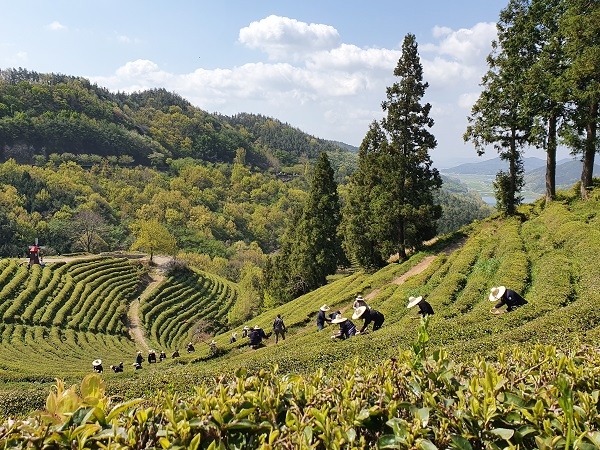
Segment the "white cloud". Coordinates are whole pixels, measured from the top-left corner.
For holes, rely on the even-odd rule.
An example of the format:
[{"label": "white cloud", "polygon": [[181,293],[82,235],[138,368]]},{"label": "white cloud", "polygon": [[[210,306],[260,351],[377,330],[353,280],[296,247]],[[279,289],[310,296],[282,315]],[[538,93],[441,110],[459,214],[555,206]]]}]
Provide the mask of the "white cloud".
[{"label": "white cloud", "polygon": [[[184,74],[166,72],[153,61],[141,59],[127,62],[108,77],[91,77],[92,81],[113,90],[129,92],[160,87],[177,93],[204,110],[226,114],[245,112],[265,114],[299,127],[310,134],[359,145],[372,121],[383,116],[380,105],[386,94],[385,89],[395,81],[393,71],[401,55],[400,48],[362,48],[350,43],[341,43],[336,29],[326,25],[308,24],[284,17],[270,16],[240,30],[239,41],[248,47],[262,50],[271,58],[271,62],[251,61],[235,67],[209,69],[200,68]],[[478,24],[469,29],[453,30],[444,26],[432,29],[432,42],[419,45],[425,80],[430,84],[425,99],[433,104],[432,116],[436,123],[434,132],[441,148],[461,145],[468,112],[479,94],[479,82],[486,68],[485,57],[490,49],[490,43],[496,33],[493,24]]]},{"label": "white cloud", "polygon": [[53,21],[53,22],[47,25],[46,24],[46,29],[50,30],[51,31],[66,31],[67,29],[67,27],[57,21]]},{"label": "white cloud", "polygon": [[129,45],[134,44],[138,44],[142,41],[141,40],[137,38],[132,38],[126,35],[118,34],[116,36],[116,40],[120,43]]},{"label": "white cloud", "polygon": [[430,44],[420,47],[420,50],[432,52],[449,57],[457,61],[468,63],[479,63],[484,60],[490,49],[491,41],[497,37],[496,26],[494,23],[485,22],[476,24],[474,27],[468,29],[464,28],[455,31],[447,27],[442,27],[436,26],[432,31],[433,37],[441,41],[436,44]]},{"label": "white cloud", "polygon": [[470,110],[475,102],[478,100],[480,93],[478,92],[468,92],[460,95],[458,99],[458,106],[462,108]]},{"label": "white cloud", "polygon": [[297,58],[303,55],[314,51],[334,48],[339,42],[339,34],[334,27],[322,24],[309,24],[285,17],[271,15],[259,21],[252,22],[249,26],[242,28],[239,33],[239,42],[253,49],[258,49],[267,53],[270,59],[278,59]]}]

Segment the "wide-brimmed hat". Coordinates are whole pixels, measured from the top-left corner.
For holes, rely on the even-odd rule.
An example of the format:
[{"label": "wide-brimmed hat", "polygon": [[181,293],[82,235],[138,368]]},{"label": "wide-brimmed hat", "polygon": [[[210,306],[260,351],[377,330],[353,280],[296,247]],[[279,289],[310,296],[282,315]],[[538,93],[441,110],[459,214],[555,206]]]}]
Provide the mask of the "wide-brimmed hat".
[{"label": "wide-brimmed hat", "polygon": [[237,339],[238,333],[237,332],[233,332],[232,335],[232,337],[236,337]]},{"label": "wide-brimmed hat", "polygon": [[137,354],[142,354],[142,351],[138,351]]},{"label": "wide-brimmed hat", "polygon": [[92,362],[93,366],[97,366],[102,364],[102,363],[101,359],[97,359]]},{"label": "wide-brimmed hat", "polygon": [[212,340],[211,343],[211,345],[217,344],[215,340]]},{"label": "wide-brimmed hat", "polygon": [[407,306],[407,308],[411,308],[415,306],[419,303],[420,303],[423,297],[422,296],[416,297],[411,296],[410,298],[409,296],[409,302]]},{"label": "wide-brimmed hat", "polygon": [[332,319],[332,321],[330,321],[334,324],[337,324],[345,322],[348,319],[346,318],[341,316],[341,314],[339,315],[337,315],[336,318]]},{"label": "wide-brimmed hat", "polygon": [[156,350],[151,349],[150,351],[149,349],[149,353],[151,353],[151,354],[156,352],[154,351]]},{"label": "wide-brimmed hat", "polygon": [[504,294],[506,290],[505,286],[500,286],[498,287],[492,287],[490,291],[489,297],[489,301],[498,301]]},{"label": "wide-brimmed hat", "polygon": [[243,326],[245,327],[242,329],[247,330],[250,328],[248,326]]},{"label": "wide-brimmed hat", "polygon": [[355,300],[362,301],[364,301],[364,298],[360,295],[358,295]]},{"label": "wide-brimmed hat", "polygon": [[356,308],[353,315],[352,314],[352,319],[360,319],[363,315],[367,309],[367,307],[365,306],[361,306],[357,308]]},{"label": "wide-brimmed hat", "polygon": [[324,311],[329,311],[330,309],[329,305],[328,307],[327,304],[325,304],[319,308],[321,309],[319,310]]},{"label": "wide-brimmed hat", "polygon": [[258,325],[255,325],[254,328],[256,330],[258,330],[262,328]]}]

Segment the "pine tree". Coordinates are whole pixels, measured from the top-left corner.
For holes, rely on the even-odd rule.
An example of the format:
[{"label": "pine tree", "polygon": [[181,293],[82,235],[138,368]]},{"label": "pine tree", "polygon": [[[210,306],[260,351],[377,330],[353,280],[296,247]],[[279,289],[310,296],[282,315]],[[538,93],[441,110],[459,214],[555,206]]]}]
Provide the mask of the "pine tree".
[{"label": "pine tree", "polygon": [[342,260],[341,242],[338,234],[338,228],[341,220],[340,211],[339,197],[333,171],[326,153],[322,152],[320,155],[313,174],[308,199],[304,209],[302,218],[297,229],[297,244],[292,253],[294,268],[293,272],[303,277],[305,289],[297,292],[302,294],[326,284],[326,276],[337,272],[338,262]]},{"label": "pine tree", "polygon": [[489,69],[482,79],[483,90],[472,108],[469,124],[464,135],[464,140],[473,142],[479,155],[484,154],[487,145],[494,145],[501,158],[509,162],[509,172],[498,172],[494,186],[498,210],[512,215],[522,200],[520,193],[524,184],[522,156],[522,149],[531,142],[533,129],[533,114],[526,90],[530,74],[530,68],[537,59],[539,40],[532,38],[532,30],[525,18],[529,0],[513,0],[501,13],[497,24],[498,41],[492,42],[492,51],[487,59]]},{"label": "pine tree", "polygon": [[324,151],[320,156],[314,171],[307,201],[301,213],[293,217],[283,237],[280,251],[271,258],[267,266],[269,273],[264,275],[266,304],[281,304],[326,284],[326,277],[337,270],[338,262],[344,260],[338,230],[341,218],[337,185],[334,180],[334,172]]},{"label": "pine tree", "polygon": [[351,178],[348,199],[344,213],[344,233],[346,249],[352,257],[366,267],[375,267],[383,265],[390,255],[397,252],[400,260],[406,259],[407,249],[420,247],[423,241],[435,236],[435,221],[442,215],[440,206],[434,204],[433,194],[442,184],[438,170],[433,168],[429,152],[438,144],[429,130],[434,124],[429,115],[431,104],[420,104],[428,85],[422,78],[422,68],[414,35],[408,34],[403,41],[402,54],[393,74],[400,79],[387,89],[387,99],[382,104],[382,109],[388,114],[379,122],[373,122],[359,150],[359,169]]}]

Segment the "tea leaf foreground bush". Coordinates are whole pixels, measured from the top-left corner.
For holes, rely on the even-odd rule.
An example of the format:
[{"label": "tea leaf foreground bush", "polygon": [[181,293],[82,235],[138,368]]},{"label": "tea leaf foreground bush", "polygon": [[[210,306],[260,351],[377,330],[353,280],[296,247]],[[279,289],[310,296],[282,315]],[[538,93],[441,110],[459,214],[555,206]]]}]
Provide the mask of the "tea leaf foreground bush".
[{"label": "tea leaf foreground bush", "polygon": [[422,320],[414,351],[400,351],[396,358],[387,360],[374,369],[365,369],[358,361],[345,365],[341,374],[328,374],[321,369],[310,375],[278,374],[277,365],[251,374],[241,368],[231,377],[218,379],[214,384],[195,387],[195,395],[185,398],[176,394],[161,392],[149,402],[138,399],[117,403],[105,395],[105,384],[98,375],[88,375],[79,386],[68,388],[59,379],[47,399],[45,408],[25,420],[7,420],[0,429],[0,445],[4,448],[152,448],[236,449],[249,448],[327,448],[331,449],[352,448],[477,449],[490,448],[591,449],[600,446],[598,403],[600,395],[600,354],[597,348],[583,347],[574,353],[562,353],[552,346],[538,346],[527,351],[516,350],[508,354],[501,353],[493,364],[478,356],[469,366],[452,362],[445,350],[428,350],[427,322]]}]

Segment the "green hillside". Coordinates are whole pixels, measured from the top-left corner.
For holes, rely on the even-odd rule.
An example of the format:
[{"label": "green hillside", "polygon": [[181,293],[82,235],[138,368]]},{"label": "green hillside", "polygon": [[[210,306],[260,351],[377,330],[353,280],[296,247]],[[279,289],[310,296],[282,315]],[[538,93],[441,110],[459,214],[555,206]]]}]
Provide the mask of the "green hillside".
[{"label": "green hillside", "polygon": [[[575,191],[563,193],[557,201],[545,207],[540,202],[522,207],[517,218],[494,217],[472,224],[460,234],[443,239],[401,264],[392,264],[373,274],[361,272],[350,274],[289,303],[261,314],[247,325],[260,325],[269,333],[275,314],[282,314],[289,331],[286,340],[275,345],[271,337],[266,348],[250,351],[244,339],[229,344],[230,328],[213,321],[218,351],[214,353],[200,341],[195,352],[135,372],[131,367],[137,348],[123,328],[124,309],[138,294],[137,285],[145,270],[124,259],[96,258],[27,269],[11,259],[0,260],[3,304],[1,345],[4,400],[0,402],[4,415],[41,406],[40,385],[23,385],[15,390],[15,382],[47,382],[57,376],[75,381],[91,370],[90,361],[98,356],[109,363],[125,360],[125,374],[103,373],[109,393],[132,397],[150,397],[164,388],[190,394],[192,385],[235,373],[241,366],[251,373],[277,364],[281,373],[310,374],[319,369],[332,374],[357,357],[363,367],[374,367],[398,353],[398,348],[409,349],[415,341],[418,325],[414,311],[405,308],[409,296],[424,295],[436,311],[429,323],[429,346],[444,346],[455,360],[467,362],[478,356],[493,357],[513,345],[553,344],[563,348],[595,340],[599,335],[600,315],[595,294],[600,286],[600,273],[595,269],[600,247],[599,189],[590,201],[580,202]],[[173,348],[193,336],[193,328],[178,318],[197,323],[223,313],[235,300],[236,286],[202,272],[188,271],[167,278],[141,302],[140,313],[150,344]],[[387,316],[382,330],[343,341],[333,341],[328,337],[336,329],[333,325],[318,333],[315,324],[316,312],[323,302],[349,316],[353,298],[359,293],[369,297],[369,304]],[[496,316],[489,313],[491,305],[487,298],[490,287],[501,283],[523,294],[530,303],[512,313]],[[398,278],[412,270],[414,274],[401,283]],[[208,296],[214,306],[204,306]]]},{"label": "green hillside", "polygon": [[321,152],[348,153],[350,164],[356,164],[356,155],[336,144],[307,134],[298,129],[274,119],[252,114],[241,114],[231,117],[205,112],[180,96],[162,89],[155,89],[130,94],[110,92],[82,77],[39,73],[22,69],[0,70],[0,162],[12,158],[21,163],[40,163],[48,161],[75,161],[83,165],[98,164],[103,157],[125,165],[133,163],[164,168],[171,159],[191,158],[197,161],[216,163],[231,163],[242,155],[245,162],[264,170],[295,166],[306,158],[314,161]]}]

